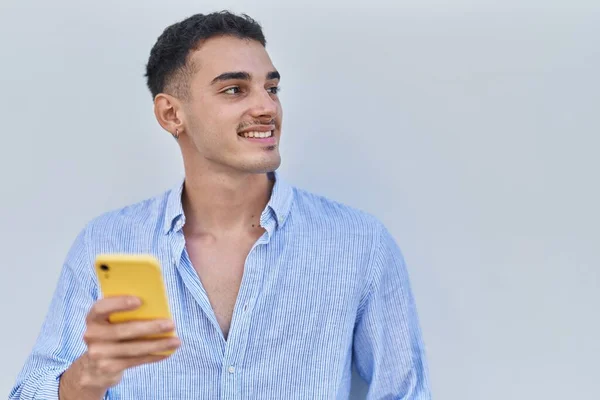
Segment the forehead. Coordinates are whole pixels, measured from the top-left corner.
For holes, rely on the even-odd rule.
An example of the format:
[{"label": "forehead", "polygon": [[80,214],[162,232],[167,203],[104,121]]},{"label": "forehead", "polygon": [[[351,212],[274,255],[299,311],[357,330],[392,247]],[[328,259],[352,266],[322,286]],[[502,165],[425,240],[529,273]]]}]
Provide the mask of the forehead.
[{"label": "forehead", "polygon": [[211,80],[215,77],[225,72],[236,72],[241,71],[250,73],[253,78],[264,78],[268,72],[275,70],[271,60],[265,48],[258,42],[254,40],[241,39],[230,36],[223,36],[208,39],[196,50],[190,56],[190,60],[195,67],[196,77],[205,80]]}]

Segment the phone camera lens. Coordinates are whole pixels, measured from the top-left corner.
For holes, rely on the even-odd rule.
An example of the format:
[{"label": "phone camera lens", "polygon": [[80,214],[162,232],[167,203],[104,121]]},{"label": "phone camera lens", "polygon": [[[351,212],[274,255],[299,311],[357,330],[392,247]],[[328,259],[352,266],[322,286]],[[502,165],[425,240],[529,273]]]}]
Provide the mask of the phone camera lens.
[{"label": "phone camera lens", "polygon": [[100,266],[101,270],[106,271],[110,270],[108,269],[110,268],[106,265],[102,265]]}]

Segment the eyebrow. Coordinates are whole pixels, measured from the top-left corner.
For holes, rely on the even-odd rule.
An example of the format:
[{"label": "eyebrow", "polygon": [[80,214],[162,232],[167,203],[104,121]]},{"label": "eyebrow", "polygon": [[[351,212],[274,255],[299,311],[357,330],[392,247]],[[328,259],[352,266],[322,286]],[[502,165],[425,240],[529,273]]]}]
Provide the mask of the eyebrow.
[{"label": "eyebrow", "polygon": [[267,79],[268,80],[281,79],[281,77],[278,71],[272,71],[268,73],[266,77]]},{"label": "eyebrow", "polygon": [[[221,74],[213,79],[211,82],[211,85],[216,83],[221,82],[232,80],[240,80],[251,81],[251,76],[248,72],[238,71],[236,72],[228,72]],[[266,74],[267,81],[268,80],[281,79],[279,71],[272,71]]]}]

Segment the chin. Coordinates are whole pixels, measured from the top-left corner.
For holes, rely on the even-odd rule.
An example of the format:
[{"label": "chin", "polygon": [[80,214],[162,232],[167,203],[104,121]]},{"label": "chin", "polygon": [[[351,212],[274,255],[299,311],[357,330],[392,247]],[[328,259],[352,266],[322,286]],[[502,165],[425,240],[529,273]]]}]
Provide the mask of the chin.
[{"label": "chin", "polygon": [[269,159],[254,160],[250,160],[242,165],[239,165],[239,169],[245,172],[257,174],[266,173],[272,172],[278,169],[281,163],[281,160],[279,156],[275,157],[269,157]]}]

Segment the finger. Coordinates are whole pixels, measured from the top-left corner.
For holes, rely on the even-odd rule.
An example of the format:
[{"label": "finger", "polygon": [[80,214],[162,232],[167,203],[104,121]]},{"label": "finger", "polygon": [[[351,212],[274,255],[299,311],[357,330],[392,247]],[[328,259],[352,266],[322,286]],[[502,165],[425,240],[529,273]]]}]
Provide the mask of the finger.
[{"label": "finger", "polygon": [[107,343],[98,343],[88,349],[89,356],[95,359],[103,358],[106,359],[132,358],[149,356],[157,353],[175,350],[180,346],[180,340],[174,336],[170,338],[145,340],[135,340],[127,342]]},{"label": "finger", "polygon": [[107,387],[113,386],[119,382],[124,371],[129,368],[143,364],[155,362],[163,360],[169,357],[168,355],[150,355],[138,357],[122,358],[113,359],[100,356],[96,353],[88,351],[86,354],[89,361],[89,365],[92,369],[95,377],[94,380],[94,386]]},{"label": "finger", "polygon": [[172,320],[160,319],[162,320],[131,321],[111,324],[97,324],[89,327],[84,336],[86,343],[97,341],[113,342],[137,339],[147,335],[162,334],[174,331],[174,324]]},{"label": "finger", "polygon": [[141,304],[141,300],[138,298],[130,296],[116,296],[104,298],[96,302],[91,308],[88,314],[88,321],[107,321],[110,314],[120,311],[129,311],[138,308]]},{"label": "finger", "polygon": [[120,359],[117,361],[122,369],[125,370],[136,366],[158,362],[163,360],[169,357],[169,355],[149,355],[145,356]]}]

